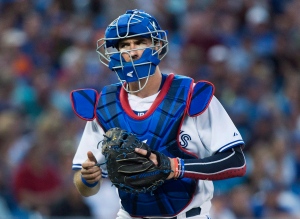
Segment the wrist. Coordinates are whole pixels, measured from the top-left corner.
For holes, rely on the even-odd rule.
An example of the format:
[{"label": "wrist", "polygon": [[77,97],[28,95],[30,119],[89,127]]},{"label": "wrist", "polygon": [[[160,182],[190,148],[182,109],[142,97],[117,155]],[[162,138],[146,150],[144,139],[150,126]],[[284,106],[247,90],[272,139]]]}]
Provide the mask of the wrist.
[{"label": "wrist", "polygon": [[178,178],[183,178],[185,170],[184,163],[184,159],[178,158],[177,157],[178,161],[178,164],[179,168],[178,166],[179,172]]},{"label": "wrist", "polygon": [[173,166],[174,170],[173,168],[174,173],[173,178],[176,179],[178,178],[179,174],[179,170],[178,159],[177,158],[173,158],[173,160],[174,168]]},{"label": "wrist", "polygon": [[98,183],[99,182],[90,183],[85,180],[82,176],[81,174],[81,179],[82,183],[88,187],[93,188],[91,187],[95,187]]},{"label": "wrist", "polygon": [[173,173],[172,178],[177,179],[179,178],[183,178],[184,172],[184,160],[180,158],[176,157],[178,158],[172,158],[172,171]]}]

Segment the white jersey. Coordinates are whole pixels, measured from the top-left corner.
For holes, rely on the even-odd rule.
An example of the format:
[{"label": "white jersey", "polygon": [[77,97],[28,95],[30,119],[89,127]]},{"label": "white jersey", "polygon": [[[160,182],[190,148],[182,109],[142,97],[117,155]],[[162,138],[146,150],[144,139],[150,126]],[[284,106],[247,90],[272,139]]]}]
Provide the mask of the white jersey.
[{"label": "white jersey", "polygon": [[[186,115],[183,122],[178,139],[182,147],[196,155],[200,158],[204,158],[213,155],[214,153],[224,151],[238,144],[244,144],[242,137],[225,110],[214,95],[207,109],[200,115],[196,117],[190,117]],[[81,169],[81,165],[87,158],[87,151],[92,151],[99,163],[104,163],[105,159],[101,152],[101,145],[97,148],[98,143],[102,141],[104,132],[100,125],[99,125],[96,120],[87,122],[84,132],[77,151],[73,160],[73,169]],[[213,196],[214,189],[212,181],[204,180],[199,180],[195,196],[190,204],[186,208],[184,212],[196,207],[201,207],[201,214],[208,214],[211,206],[211,200]],[[133,111],[141,112],[148,110],[159,93],[145,98],[140,98],[134,95],[128,95],[129,103]],[[105,165],[102,165],[103,177],[107,177]]]}]

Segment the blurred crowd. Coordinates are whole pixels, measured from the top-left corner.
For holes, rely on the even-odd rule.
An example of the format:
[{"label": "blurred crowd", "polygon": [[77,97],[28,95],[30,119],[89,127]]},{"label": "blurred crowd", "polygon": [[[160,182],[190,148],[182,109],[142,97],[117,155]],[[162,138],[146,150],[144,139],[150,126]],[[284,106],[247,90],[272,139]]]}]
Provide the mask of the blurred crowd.
[{"label": "blurred crowd", "polygon": [[72,182],[72,159],[78,145],[85,122],[76,117],[72,110],[69,95],[72,90],[82,88],[93,88],[100,91],[104,85],[117,82],[116,75],[100,63],[96,51],[96,41],[102,37],[107,25],[115,18],[127,10],[137,8],[142,9],[156,17],[163,29],[168,29],[169,53],[161,63],[163,73],[172,73],[190,76],[197,80],[208,80],[215,85],[216,95],[225,107],[241,133],[246,143],[245,152],[248,167],[246,177],[213,182],[215,186],[212,214],[212,219],[273,218],[291,219],[300,218],[300,13],[300,0],[153,0],[149,1],[135,0],[0,0],[0,218],[81,217],[107,219],[113,218],[119,205],[114,189],[109,182],[105,182],[106,189],[94,197],[84,198],[79,195]]}]

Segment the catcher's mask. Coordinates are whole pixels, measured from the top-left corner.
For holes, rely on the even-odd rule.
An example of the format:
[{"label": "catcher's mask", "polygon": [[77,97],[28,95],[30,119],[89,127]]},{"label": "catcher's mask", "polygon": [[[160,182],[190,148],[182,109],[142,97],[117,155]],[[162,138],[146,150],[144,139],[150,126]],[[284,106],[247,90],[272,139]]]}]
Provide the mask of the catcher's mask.
[{"label": "catcher's mask", "polygon": [[[100,61],[116,73],[124,88],[128,93],[129,91],[128,83],[133,82],[139,82],[139,86],[137,90],[134,91],[130,90],[130,92],[137,92],[143,89],[147,83],[149,77],[153,75],[157,66],[162,58],[165,56],[168,50],[168,43],[166,31],[162,30],[161,29],[155,18],[143,11],[135,9],[136,10],[130,10],[113,21],[107,28],[105,32],[105,37],[98,40],[97,43],[97,51]],[[134,60],[130,55],[131,50],[121,51],[118,50],[118,42],[120,40],[133,37],[139,37],[148,38],[152,40],[151,46],[142,49],[144,50],[142,55],[138,60]],[[126,62],[122,56],[125,52],[130,58],[130,61]],[[145,79],[147,80],[142,86],[140,80]]]}]

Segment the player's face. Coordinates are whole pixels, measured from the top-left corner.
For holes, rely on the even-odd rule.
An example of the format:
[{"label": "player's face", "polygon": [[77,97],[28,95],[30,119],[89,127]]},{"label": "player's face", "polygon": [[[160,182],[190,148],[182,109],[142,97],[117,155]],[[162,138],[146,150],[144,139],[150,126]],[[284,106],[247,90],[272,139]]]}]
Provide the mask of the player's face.
[{"label": "player's face", "polygon": [[131,38],[125,39],[119,41],[118,48],[126,62],[130,62],[132,58],[133,62],[134,61],[139,59],[142,55],[145,48],[151,47],[152,43],[151,39],[139,37],[135,37]]}]

